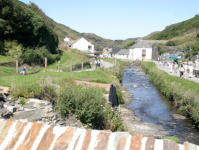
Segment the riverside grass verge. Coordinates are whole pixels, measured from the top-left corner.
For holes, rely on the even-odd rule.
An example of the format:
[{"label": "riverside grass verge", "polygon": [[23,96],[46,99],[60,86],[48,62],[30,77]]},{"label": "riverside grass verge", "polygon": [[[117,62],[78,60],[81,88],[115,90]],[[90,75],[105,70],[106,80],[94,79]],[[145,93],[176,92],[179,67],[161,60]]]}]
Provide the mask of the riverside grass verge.
[{"label": "riverside grass verge", "polygon": [[149,75],[149,79],[158,89],[163,96],[164,96],[174,104],[177,109],[178,110],[184,115],[185,115],[191,119],[192,119],[195,125],[195,127],[199,128],[199,84],[179,77],[172,76],[161,70],[156,67],[155,63],[151,62],[140,62],[141,66],[144,71]]},{"label": "riverside grass verge", "polygon": [[[83,86],[78,86],[74,84],[74,80],[84,80],[92,82],[109,83],[114,83],[120,88],[118,77],[122,72],[120,69],[122,65],[118,61],[118,65],[108,69],[98,69],[93,71],[87,72],[43,72],[43,68],[40,68],[41,71],[37,73],[23,76],[15,73],[15,67],[10,67],[0,66],[0,85],[5,86],[11,87],[11,94],[14,100],[23,99],[23,103],[25,103],[26,99],[31,97],[48,100],[52,102],[55,107],[55,110],[59,112],[63,117],[70,115],[75,115],[86,127],[94,129],[104,129],[114,131],[125,131],[121,120],[120,115],[116,108],[111,108],[111,106],[105,103],[104,94],[108,94],[105,91],[99,88],[94,88]],[[122,93],[119,88],[117,92],[120,104],[123,100]],[[68,91],[74,91],[72,92],[66,92]],[[73,101],[69,100],[72,99]]]}]

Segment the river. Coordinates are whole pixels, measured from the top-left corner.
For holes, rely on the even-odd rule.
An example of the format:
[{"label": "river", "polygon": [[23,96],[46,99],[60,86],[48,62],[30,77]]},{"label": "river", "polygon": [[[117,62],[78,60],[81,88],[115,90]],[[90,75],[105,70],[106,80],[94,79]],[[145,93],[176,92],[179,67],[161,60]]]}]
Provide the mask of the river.
[{"label": "river", "polygon": [[[141,120],[139,125],[136,121],[132,122],[132,127],[137,125],[138,126],[143,126],[145,123],[145,128],[149,126],[149,130],[159,130],[156,132],[162,136],[174,136],[179,138],[181,142],[188,141],[195,144],[199,144],[199,130],[194,128],[192,122],[184,117],[178,114],[169,102],[162,97],[159,93],[155,86],[149,82],[148,78],[143,71],[142,71],[137,67],[128,66],[124,73],[122,84],[124,88],[127,88],[129,93],[133,95],[130,103],[126,107],[134,112],[135,116]],[[143,129],[139,129],[141,133],[145,135],[146,133],[141,131]],[[147,136],[151,136],[148,133]],[[149,133],[153,134],[153,132]],[[136,130],[133,131],[136,132]]]}]

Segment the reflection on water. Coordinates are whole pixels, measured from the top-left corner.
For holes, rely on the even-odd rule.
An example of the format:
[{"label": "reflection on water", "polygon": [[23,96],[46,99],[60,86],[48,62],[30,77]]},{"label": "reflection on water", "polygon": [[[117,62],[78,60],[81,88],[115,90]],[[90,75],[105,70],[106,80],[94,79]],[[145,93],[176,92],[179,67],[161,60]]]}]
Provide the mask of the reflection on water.
[{"label": "reflection on water", "polygon": [[149,82],[147,77],[144,72],[141,71],[137,68],[128,66],[124,73],[123,82],[123,87],[128,88],[129,92],[133,94],[133,99],[134,99],[127,107],[127,108],[132,109],[135,113],[137,117],[141,118],[143,122],[148,122],[160,125],[167,131],[169,132],[170,136],[175,136],[179,138],[183,141],[188,141],[197,144],[199,144],[199,130],[193,128],[191,121],[187,119],[182,120],[174,119],[173,116],[176,112],[174,112],[167,102],[161,96],[158,92],[156,88]]}]

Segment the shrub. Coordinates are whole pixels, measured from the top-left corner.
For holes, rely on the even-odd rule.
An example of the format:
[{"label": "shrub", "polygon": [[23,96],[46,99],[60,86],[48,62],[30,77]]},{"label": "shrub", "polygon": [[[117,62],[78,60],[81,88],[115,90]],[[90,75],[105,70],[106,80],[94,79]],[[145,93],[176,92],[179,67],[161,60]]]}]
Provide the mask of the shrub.
[{"label": "shrub", "polygon": [[44,59],[46,56],[48,60],[48,64],[50,64],[54,62],[59,59],[60,55],[58,54],[54,54],[54,55],[50,53],[47,49],[48,48],[42,47],[38,47],[36,48],[29,48],[25,49],[22,56],[21,57],[21,58],[24,64],[25,63],[26,63],[30,65],[40,65],[44,64]]},{"label": "shrub", "polygon": [[105,100],[102,93],[101,89],[97,88],[91,88],[87,87],[77,86],[70,85],[65,88],[62,91],[59,97],[58,103],[56,108],[61,114],[64,117],[71,113],[75,114],[81,121],[83,123],[93,128],[101,128],[103,125],[104,116],[103,113],[104,113],[103,108],[105,104]]},{"label": "shrub", "polygon": [[80,120],[83,123],[92,128],[97,129],[109,129],[113,131],[120,131],[124,130],[120,116],[116,109],[111,108],[111,106],[107,104],[105,104],[105,100],[103,94],[102,89],[98,88],[93,88],[80,86],[68,85],[67,87],[62,90],[60,95],[59,96],[58,105],[57,103],[56,110],[64,117],[65,117],[71,113],[76,115]]},{"label": "shrub", "polygon": [[166,44],[166,46],[176,46],[176,43],[173,41],[168,41]]},{"label": "shrub", "polygon": [[124,131],[124,127],[119,113],[118,112],[116,108],[113,108],[109,106],[111,105],[106,105],[105,108],[105,118],[104,122],[105,120],[104,125],[105,127],[103,128],[108,129],[112,131]]}]

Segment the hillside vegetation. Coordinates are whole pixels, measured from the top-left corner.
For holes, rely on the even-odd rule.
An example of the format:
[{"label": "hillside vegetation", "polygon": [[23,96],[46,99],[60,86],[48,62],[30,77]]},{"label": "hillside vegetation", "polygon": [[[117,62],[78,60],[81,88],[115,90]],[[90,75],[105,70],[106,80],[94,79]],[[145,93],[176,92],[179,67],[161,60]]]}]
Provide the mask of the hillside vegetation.
[{"label": "hillside vegetation", "polygon": [[185,34],[188,34],[194,32],[199,31],[199,15],[196,15],[196,16],[188,20],[172,25],[165,28],[166,29],[162,31],[151,35],[151,36],[147,38],[149,39],[158,40],[167,40],[171,39],[175,37],[182,36]]},{"label": "hillside vegetation", "polygon": [[95,34],[91,33],[80,33],[62,24],[56,22],[47,16],[45,14],[38,6],[33,3],[31,3],[30,6],[38,15],[42,17],[46,24],[48,24],[58,36],[59,42],[61,44],[66,36],[72,38],[70,39],[76,40],[79,38],[83,37],[92,42],[95,46],[95,50],[100,51],[105,47],[120,48],[128,48],[129,45],[133,45],[131,44],[136,40],[135,38],[131,38],[126,40],[115,40],[105,39]]},{"label": "hillside vegetation", "polygon": [[189,58],[194,56],[198,54],[199,50],[199,15],[196,15],[196,16],[188,20],[172,25],[165,28],[165,30],[151,34],[145,37],[145,39],[156,40],[168,40],[170,41],[166,43],[165,46],[172,46],[177,50],[184,50],[186,54],[186,57]]},{"label": "hillside vegetation", "polygon": [[33,64],[42,64],[44,57],[48,57],[50,63],[54,62],[58,57],[58,49],[57,51],[58,43],[58,38],[56,34],[47,23],[28,6],[20,1],[14,0],[0,0],[0,35],[1,33],[0,40],[0,55],[7,55],[15,58],[20,60],[24,63]]}]

